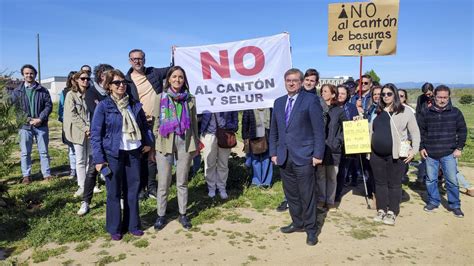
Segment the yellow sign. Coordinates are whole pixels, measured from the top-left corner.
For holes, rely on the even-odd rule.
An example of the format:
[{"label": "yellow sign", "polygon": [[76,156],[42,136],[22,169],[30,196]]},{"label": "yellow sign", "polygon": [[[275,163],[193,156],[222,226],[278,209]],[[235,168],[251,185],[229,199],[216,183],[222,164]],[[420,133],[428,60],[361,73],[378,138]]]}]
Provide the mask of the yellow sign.
[{"label": "yellow sign", "polygon": [[344,121],[343,124],[344,143],[345,149],[345,154],[370,153],[371,151],[371,147],[369,130],[368,119],[362,119],[364,120],[348,121]]},{"label": "yellow sign", "polygon": [[328,11],[328,55],[333,56],[372,56],[391,55],[396,53],[397,36],[398,30],[399,0],[375,0],[372,2],[363,2],[339,3],[329,4]]}]

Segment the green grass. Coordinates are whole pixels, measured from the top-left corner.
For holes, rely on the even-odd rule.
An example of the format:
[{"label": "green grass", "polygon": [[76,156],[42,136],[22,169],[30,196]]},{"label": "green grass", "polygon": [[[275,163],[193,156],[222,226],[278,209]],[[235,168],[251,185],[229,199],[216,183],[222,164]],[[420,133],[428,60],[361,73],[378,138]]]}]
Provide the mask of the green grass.
[{"label": "green grass", "polygon": [[[94,194],[90,213],[82,218],[76,215],[81,199],[74,198],[73,193],[78,188],[74,181],[63,178],[59,178],[49,183],[39,182],[40,176],[35,176],[38,181],[27,186],[15,183],[21,176],[18,154],[11,158],[12,165],[8,173],[0,178],[0,185],[6,189],[5,198],[9,208],[0,209],[0,248],[12,250],[14,255],[30,248],[36,248],[34,260],[39,261],[46,260],[51,256],[55,256],[55,250],[41,251],[41,247],[49,243],[63,244],[68,243],[78,243],[74,249],[79,252],[88,248],[88,244],[101,237],[109,238],[105,230],[105,214],[106,192]],[[232,154],[229,164],[230,171],[227,184],[229,197],[227,201],[207,197],[207,188],[202,169],[189,182],[188,212],[195,229],[187,234],[192,236],[192,232],[199,232],[199,226],[224,219],[236,223],[252,223],[252,219],[243,217],[235,212],[235,208],[252,208],[258,211],[273,210],[283,198],[282,185],[277,167],[274,171],[274,186],[270,189],[249,188],[250,179],[248,170],[244,165],[244,159]],[[353,221],[349,224],[341,224],[341,231],[357,239],[365,239],[380,234],[381,229],[369,222],[366,218],[350,217],[345,214],[335,214],[328,220]],[[51,131],[50,136],[55,146],[50,148],[51,166],[55,175],[67,173],[68,167],[67,147],[60,144],[59,123],[50,118]],[[474,134],[474,105],[460,105],[460,109],[464,113],[469,130],[467,145],[460,160],[462,164],[474,165]],[[140,211],[143,229],[151,228],[156,218],[156,200],[149,199],[140,203]],[[173,181],[170,191],[167,215],[170,220],[178,217],[178,205],[176,195],[176,188]],[[122,242],[129,242],[136,246],[144,247],[149,245],[148,240],[136,238],[126,233]],[[106,264],[121,259],[110,255],[104,249],[97,264]],[[226,232],[230,239],[259,241],[251,236],[235,232]],[[38,153],[33,151],[33,173],[39,173],[39,162]],[[216,231],[200,232],[211,237],[216,236]],[[100,248],[108,248],[112,246],[112,242],[105,242]],[[278,226],[269,226],[270,231],[276,230]],[[231,241],[236,246],[236,240]]]},{"label": "green grass", "polygon": [[34,251],[32,255],[32,259],[34,263],[37,263],[47,261],[50,257],[54,257],[62,254],[68,250],[68,247],[66,246],[62,246],[57,248],[51,249],[39,249]]},{"label": "green grass", "polygon": [[133,243],[134,246],[140,248],[145,248],[149,246],[149,241],[146,239],[140,239],[134,242]]}]

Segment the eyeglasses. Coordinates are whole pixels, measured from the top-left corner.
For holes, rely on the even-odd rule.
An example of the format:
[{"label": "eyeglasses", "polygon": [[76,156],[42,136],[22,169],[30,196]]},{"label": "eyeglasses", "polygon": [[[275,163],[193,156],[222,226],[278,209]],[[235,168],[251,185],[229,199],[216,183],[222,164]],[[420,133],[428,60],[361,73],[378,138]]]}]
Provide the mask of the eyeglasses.
[{"label": "eyeglasses", "polygon": [[384,97],[392,97],[394,95],[393,92],[391,92],[383,93],[382,91],[381,96]]},{"label": "eyeglasses", "polygon": [[130,58],[131,61],[135,62],[144,61],[144,58]]},{"label": "eyeglasses", "polygon": [[79,77],[80,80],[85,81],[87,80],[88,81],[92,80],[88,77]]},{"label": "eyeglasses", "polygon": [[120,86],[121,84],[125,86],[127,83],[127,81],[125,80],[116,80],[109,83],[117,86]]},{"label": "eyeglasses", "polygon": [[300,82],[300,79],[286,79],[285,82],[288,83],[296,83]]}]

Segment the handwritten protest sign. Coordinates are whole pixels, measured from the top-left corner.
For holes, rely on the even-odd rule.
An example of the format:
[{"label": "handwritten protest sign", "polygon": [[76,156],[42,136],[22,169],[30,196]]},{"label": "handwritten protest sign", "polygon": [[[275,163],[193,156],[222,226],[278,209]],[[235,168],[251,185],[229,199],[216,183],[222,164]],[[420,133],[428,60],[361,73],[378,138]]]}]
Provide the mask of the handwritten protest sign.
[{"label": "handwritten protest sign", "polygon": [[375,0],[372,2],[363,2],[339,3],[329,4],[328,22],[328,55],[333,56],[368,56],[391,55],[396,53],[396,48],[398,28],[399,0]]},{"label": "handwritten protest sign", "polygon": [[183,67],[186,72],[191,92],[196,98],[198,113],[211,112],[220,112],[272,107],[275,99],[285,94],[284,73],[291,68],[291,61],[289,35],[285,33],[272,36],[229,43],[192,47],[177,47],[174,54],[175,64]]},{"label": "handwritten protest sign", "polygon": [[369,153],[371,152],[371,147],[368,122],[367,118],[362,120],[350,121],[344,121],[343,124],[344,143],[345,149],[345,154]]}]

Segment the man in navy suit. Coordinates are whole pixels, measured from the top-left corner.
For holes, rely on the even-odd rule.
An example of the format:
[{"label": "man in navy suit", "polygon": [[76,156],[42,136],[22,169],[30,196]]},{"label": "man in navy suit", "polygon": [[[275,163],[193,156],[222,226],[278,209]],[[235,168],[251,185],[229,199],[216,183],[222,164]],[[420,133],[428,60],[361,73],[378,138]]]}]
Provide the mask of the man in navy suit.
[{"label": "man in navy suit", "polygon": [[307,235],[306,244],[315,245],[318,241],[316,235],[316,197],[314,171],[315,166],[322,163],[322,159],[324,154],[325,138],[322,110],[319,101],[314,95],[300,92],[303,80],[303,73],[298,69],[290,69],[284,74],[286,90],[288,94],[275,100],[271,123],[270,138],[270,155],[274,164],[280,166],[280,171],[283,184],[283,188],[289,204],[289,210],[292,220],[290,225],[280,228],[281,232],[286,233],[301,232],[306,231]]}]

